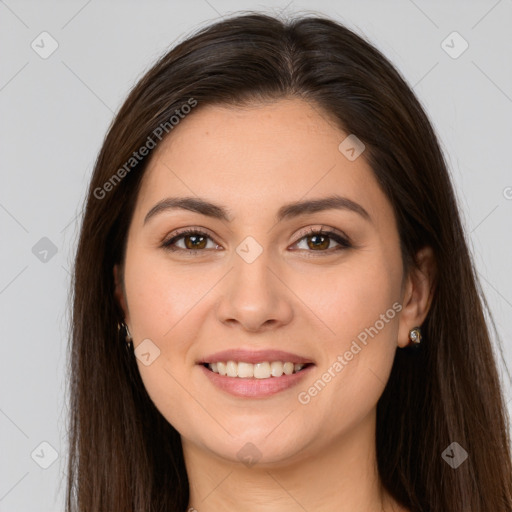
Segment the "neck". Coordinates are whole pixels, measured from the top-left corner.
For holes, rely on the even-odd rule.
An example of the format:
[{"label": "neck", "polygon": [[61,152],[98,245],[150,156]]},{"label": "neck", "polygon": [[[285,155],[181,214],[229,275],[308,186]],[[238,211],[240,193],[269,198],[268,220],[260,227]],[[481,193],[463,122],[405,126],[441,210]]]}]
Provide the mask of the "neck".
[{"label": "neck", "polygon": [[312,449],[313,453],[306,448],[289,460],[277,463],[259,464],[247,467],[239,462],[229,461],[214,455],[182,438],[185,460],[190,486],[190,497],[188,510],[196,510],[200,512],[215,512],[219,510],[228,510],[250,512],[261,512],[272,511],[289,512],[321,510],[325,512],[376,512],[398,510],[392,508],[392,502],[382,488],[377,470],[375,442],[375,431],[376,417],[374,411],[355,427],[319,450]]}]

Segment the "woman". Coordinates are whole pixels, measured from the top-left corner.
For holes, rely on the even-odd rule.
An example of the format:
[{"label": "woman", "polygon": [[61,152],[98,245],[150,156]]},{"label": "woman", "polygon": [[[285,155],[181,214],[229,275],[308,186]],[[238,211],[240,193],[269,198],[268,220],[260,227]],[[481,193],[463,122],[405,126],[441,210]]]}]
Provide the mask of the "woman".
[{"label": "woman", "polygon": [[373,46],[340,24],[316,16],[285,21],[249,12],[209,26],[172,49],[135,86],[109,129],[92,175],[74,268],[68,511],[270,511],[512,511],[512,475],[508,421],[474,267],[467,247],[450,178],[436,137],[421,105],[395,69]]}]

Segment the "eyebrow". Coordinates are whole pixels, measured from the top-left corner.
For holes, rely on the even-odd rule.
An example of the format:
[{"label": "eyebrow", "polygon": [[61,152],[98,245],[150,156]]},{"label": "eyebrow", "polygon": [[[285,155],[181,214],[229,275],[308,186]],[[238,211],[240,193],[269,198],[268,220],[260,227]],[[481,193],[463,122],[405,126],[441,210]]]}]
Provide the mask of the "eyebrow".
[{"label": "eyebrow", "polygon": [[[368,222],[372,222],[371,216],[361,205],[348,198],[337,195],[332,195],[327,197],[317,199],[297,201],[283,205],[278,211],[276,217],[277,222],[287,219],[293,218],[303,215],[331,209],[344,210],[355,212]],[[160,201],[151,208],[144,219],[144,225],[153,217],[162,212],[177,209],[182,209],[191,211],[217,219],[229,222],[233,220],[229,210],[222,206],[201,198],[195,197],[170,197]]]}]

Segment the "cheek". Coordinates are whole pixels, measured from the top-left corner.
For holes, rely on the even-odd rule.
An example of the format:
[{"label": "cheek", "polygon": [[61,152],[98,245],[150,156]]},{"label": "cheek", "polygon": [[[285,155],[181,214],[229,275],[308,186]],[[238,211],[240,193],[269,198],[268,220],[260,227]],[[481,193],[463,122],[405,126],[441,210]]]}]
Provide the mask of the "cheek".
[{"label": "cheek", "polygon": [[[146,390],[152,401],[168,421],[180,430],[193,428],[190,418],[202,415],[200,408],[192,412],[196,404],[185,390],[190,377],[189,349],[198,338],[203,316],[206,312],[201,298],[212,288],[212,283],[203,273],[172,264],[160,255],[131,253],[131,258],[126,260],[125,281],[130,317],[133,328],[134,346],[136,355],[142,353],[142,347],[151,353],[150,364],[144,364],[144,358],[137,358],[137,366]],[[154,359],[152,354],[158,354]]]},{"label": "cheek", "polygon": [[126,274],[126,289],[129,300],[128,304],[131,320],[136,329],[137,338],[153,337],[161,340],[170,338],[175,327],[191,310],[209,288],[208,282],[183,267],[171,266],[165,258],[159,257],[135,257],[129,267],[127,263]]},{"label": "cheek", "polygon": [[[293,286],[298,295],[314,314],[312,318],[322,331],[321,336],[332,350],[341,350],[367,328],[374,325],[400,298],[400,276],[390,258],[379,251],[368,250],[330,269],[321,268],[309,273],[308,280],[298,279]],[[388,326],[397,320],[393,309],[388,316],[392,316],[391,321],[386,323],[385,331],[389,331]]]},{"label": "cheek", "polygon": [[318,341],[321,346],[322,357],[319,372],[321,383],[317,381],[306,384],[314,387],[312,401],[317,412],[321,415],[327,412],[330,417],[334,416],[342,423],[359,420],[366,415],[377,402],[389,377],[397,345],[398,323],[401,274],[396,270],[401,264],[391,255],[368,251],[359,257],[353,259],[350,264],[341,265],[330,273],[319,273],[317,279],[308,281],[307,290],[303,286],[302,293],[308,296],[307,303],[328,329],[323,329]]}]

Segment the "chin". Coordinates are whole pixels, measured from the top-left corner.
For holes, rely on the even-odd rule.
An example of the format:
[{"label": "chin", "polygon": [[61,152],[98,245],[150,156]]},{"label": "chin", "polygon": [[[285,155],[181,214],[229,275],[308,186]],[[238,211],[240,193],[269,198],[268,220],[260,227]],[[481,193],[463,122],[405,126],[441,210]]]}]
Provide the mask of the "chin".
[{"label": "chin", "polygon": [[247,429],[242,435],[230,436],[226,434],[220,438],[215,439],[207,435],[202,444],[210,451],[225,460],[236,463],[244,463],[248,468],[256,464],[261,468],[274,466],[301,458],[306,455],[305,450],[309,444],[307,441],[298,439],[297,430],[282,430],[278,432],[271,429],[261,429],[253,427]]}]

